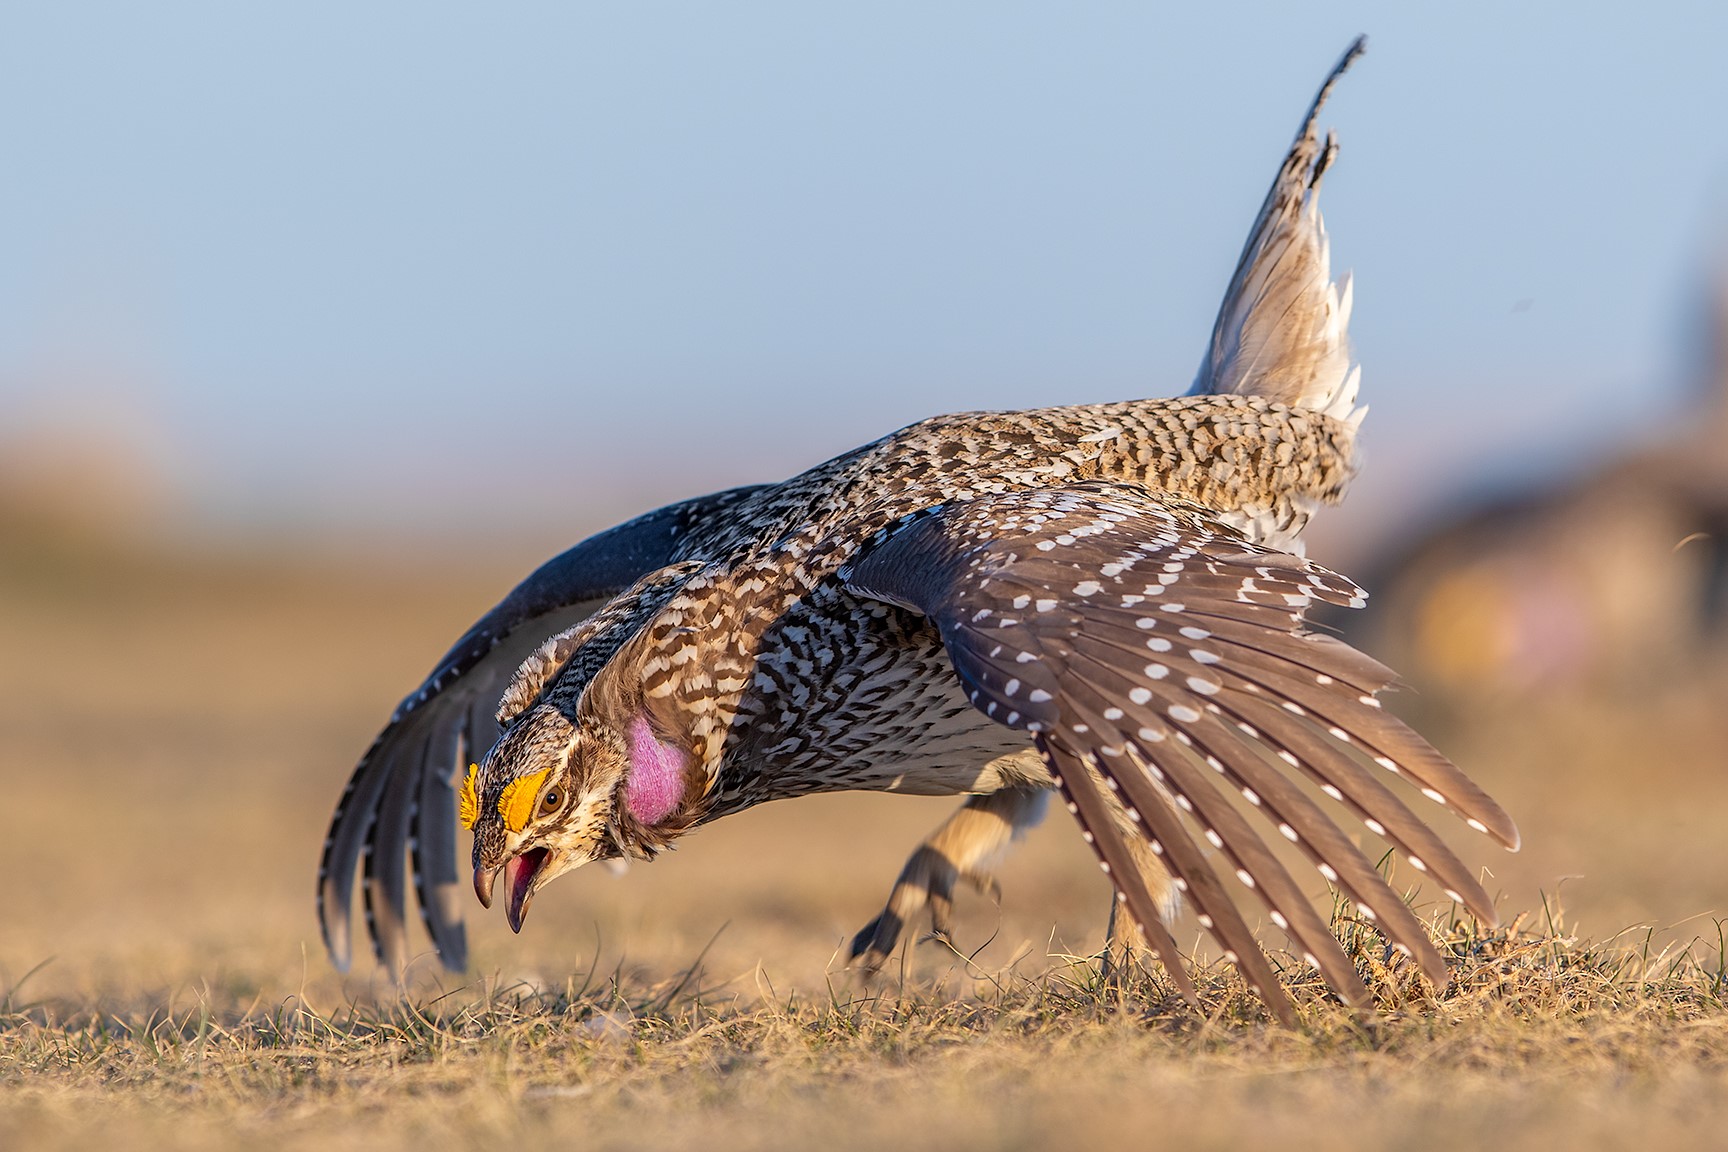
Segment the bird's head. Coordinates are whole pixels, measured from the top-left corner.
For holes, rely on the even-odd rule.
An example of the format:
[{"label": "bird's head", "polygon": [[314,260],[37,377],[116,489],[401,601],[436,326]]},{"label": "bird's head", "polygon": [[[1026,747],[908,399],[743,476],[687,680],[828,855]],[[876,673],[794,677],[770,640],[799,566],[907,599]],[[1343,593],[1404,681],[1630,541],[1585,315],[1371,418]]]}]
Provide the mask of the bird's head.
[{"label": "bird's head", "polygon": [[626,857],[649,858],[694,824],[701,791],[695,782],[694,760],[685,741],[663,730],[639,706],[617,720],[585,706],[569,708],[543,700],[517,716],[479,765],[471,766],[460,795],[461,820],[473,833],[474,885],[481,904],[490,907],[496,882],[503,873],[508,923],[518,932],[533,894],[558,875],[588,862]]}]

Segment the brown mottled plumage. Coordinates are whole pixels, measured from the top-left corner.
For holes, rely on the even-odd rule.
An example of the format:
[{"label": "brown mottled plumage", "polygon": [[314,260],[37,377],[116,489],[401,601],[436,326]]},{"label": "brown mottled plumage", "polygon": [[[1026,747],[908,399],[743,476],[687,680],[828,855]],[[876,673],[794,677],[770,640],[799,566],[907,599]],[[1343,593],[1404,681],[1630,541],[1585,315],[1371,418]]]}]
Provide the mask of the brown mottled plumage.
[{"label": "brown mottled plumage", "polygon": [[455,767],[485,755],[464,786],[478,893],[487,904],[501,875],[513,927],[537,889],[567,869],[597,859],[652,856],[698,825],[771,799],[849,788],[972,796],[913,856],[883,911],[854,944],[865,968],[878,965],[926,904],[940,929],[957,879],[986,883],[991,860],[1040,815],[1050,788],[1060,788],[1150,946],[1188,995],[1193,991],[1162,919],[1185,897],[1281,1020],[1291,1007],[1222,877],[1235,876],[1346,1001],[1365,1005],[1370,997],[1303,891],[1245,814],[1255,810],[1440,983],[1447,970],[1419,923],[1338,825],[1292,777],[1307,777],[1485,920],[1494,910],[1470,872],[1374,773],[1390,770],[1510,846],[1517,834],[1498,806],[1374,700],[1392,676],[1371,659],[1301,627],[1310,603],[1361,604],[1354,584],[1286,552],[1315,507],[1339,500],[1353,472],[1356,379],[1345,333],[1349,303],[1332,286],[1314,193],[1337,145],[1317,142],[1314,116],[1355,45],[1317,98],[1246,245],[1193,394],[1179,399],[934,417],[782,482],[673,505],[583,543],[538,571],[462,639],[361,761],[333,821],[320,878],[320,915],[337,964],[348,963],[348,897],[363,858],[369,926],[381,960],[398,967],[405,959],[406,857],[411,858],[428,929],[447,963],[461,968],[465,950],[454,894]]}]

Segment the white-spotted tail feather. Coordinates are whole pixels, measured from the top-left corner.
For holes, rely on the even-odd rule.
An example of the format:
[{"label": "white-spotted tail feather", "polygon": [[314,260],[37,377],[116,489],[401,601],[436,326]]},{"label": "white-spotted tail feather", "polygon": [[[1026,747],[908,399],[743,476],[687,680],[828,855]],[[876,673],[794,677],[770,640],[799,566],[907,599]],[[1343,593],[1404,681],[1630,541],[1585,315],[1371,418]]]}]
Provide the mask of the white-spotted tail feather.
[{"label": "white-spotted tail feather", "polygon": [[1257,396],[1358,424],[1367,410],[1356,406],[1360,369],[1352,363],[1347,333],[1353,293],[1348,274],[1336,285],[1331,279],[1328,240],[1318,206],[1319,187],[1338,150],[1336,137],[1329,133],[1322,145],[1317,134],[1317,117],[1336,81],[1365,49],[1365,38],[1356,39],[1320,88],[1253,226],[1217,316],[1208,352],[1190,394],[1228,394]]}]

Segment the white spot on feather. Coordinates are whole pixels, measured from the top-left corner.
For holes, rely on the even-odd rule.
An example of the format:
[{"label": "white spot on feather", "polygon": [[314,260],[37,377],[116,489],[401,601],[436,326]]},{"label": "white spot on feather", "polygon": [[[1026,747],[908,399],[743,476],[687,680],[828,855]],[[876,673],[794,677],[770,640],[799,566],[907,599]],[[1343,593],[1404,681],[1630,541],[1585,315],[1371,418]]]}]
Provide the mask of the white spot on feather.
[{"label": "white spot on feather", "polygon": [[1121,436],[1124,430],[1121,426],[1109,426],[1098,431],[1079,438],[1078,443],[1103,443]]}]

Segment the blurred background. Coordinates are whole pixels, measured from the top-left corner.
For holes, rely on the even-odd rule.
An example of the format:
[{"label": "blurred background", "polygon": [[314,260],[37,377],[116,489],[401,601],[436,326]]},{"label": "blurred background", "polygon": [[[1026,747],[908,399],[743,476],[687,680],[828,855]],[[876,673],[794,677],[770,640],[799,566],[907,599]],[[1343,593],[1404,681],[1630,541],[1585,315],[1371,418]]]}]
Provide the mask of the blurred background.
[{"label": "blurred background", "polygon": [[[0,990],[46,960],[34,988],[116,997],[211,980],[263,991],[338,986],[318,947],[310,895],[322,829],[355,755],[447,644],[534,563],[614,520],[694,492],[779,477],[931,413],[1173,395],[1187,387],[1246,229],[1314,87],[1356,32],[1371,45],[1327,110],[1344,148],[1325,190],[1335,266],[1356,274],[1355,338],[1369,404],[1363,477],[1346,505],[1316,522],[1309,552],[1365,581],[1375,604],[1337,628],[1408,675],[1398,704],[1507,803],[1526,832],[1516,858],[1461,840],[1515,914],[1561,899],[1590,935],[1648,926],[1663,940],[1712,939],[1728,905],[1720,848],[1728,789],[1728,134],[1720,83],[1728,10],[1708,3],[1220,6],[941,4],[735,4],[52,5],[0,14],[0,773],[13,819],[0,845]],[[949,809],[943,802],[845,796],[770,808],[717,825],[653,867],[565,879],[542,895],[523,939],[486,917],[475,947],[480,968],[552,980],[595,962],[675,967],[726,925],[709,963],[819,989],[843,938],[874,914],[907,849]],[[1005,907],[970,900],[962,930],[989,965],[1097,946],[1107,896],[1071,830],[1055,819],[1004,872]]]}]

